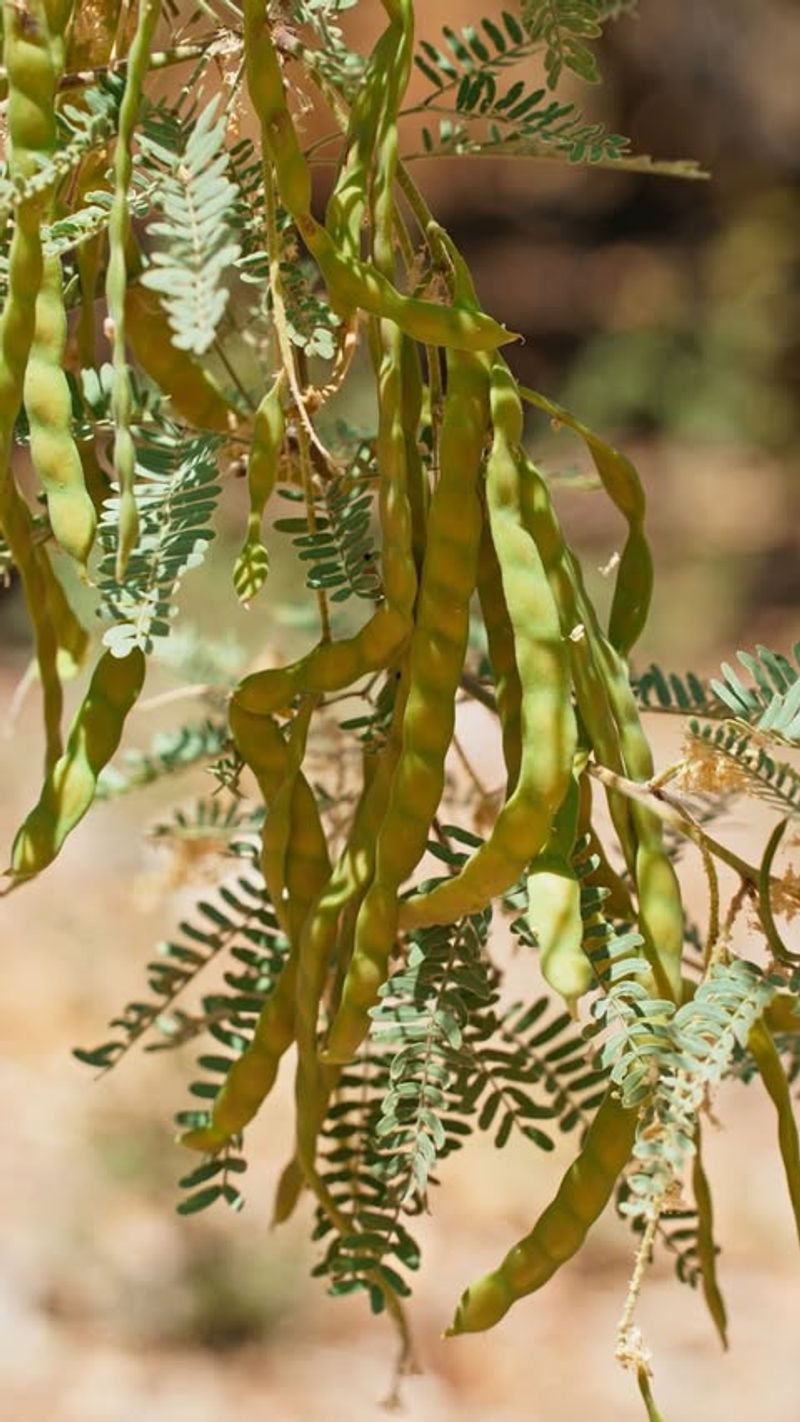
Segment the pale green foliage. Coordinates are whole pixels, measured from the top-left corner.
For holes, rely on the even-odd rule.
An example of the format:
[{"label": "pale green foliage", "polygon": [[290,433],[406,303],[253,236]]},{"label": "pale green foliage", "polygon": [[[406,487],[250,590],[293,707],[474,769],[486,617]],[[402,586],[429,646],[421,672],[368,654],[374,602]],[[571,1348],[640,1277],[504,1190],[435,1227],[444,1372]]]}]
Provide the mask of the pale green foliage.
[{"label": "pale green foliage", "polygon": [[105,552],[97,574],[103,614],[114,621],[102,638],[117,656],[125,656],[132,645],[150,652],[156,639],[167,637],[177,611],[174,600],[184,572],[199,567],[214,533],[210,526],[218,496],[215,442],[205,437],[186,441],[178,430],[165,426],[160,440],[138,446],[137,459],[139,478],[134,489],[140,516],[140,538],[130,557],[123,582],[119,583],[115,576],[117,498],[107,500],[99,527],[99,538]]},{"label": "pale green foliage", "polygon": [[[800,744],[800,675],[789,659],[763,646],[758,646],[756,656],[740,651],[737,658],[754,681],[754,686],[746,686],[731,665],[722,664],[724,680],[712,680],[711,687],[717,696],[739,719],[747,721],[757,731],[768,734],[770,738],[793,744]],[[793,649],[795,662],[800,668],[800,642]]]},{"label": "pale green foliage", "polygon": [[141,279],[143,284],[161,294],[172,328],[174,346],[202,356],[212,344],[230,295],[224,279],[241,252],[229,221],[229,213],[237,191],[227,175],[228,160],[225,144],[227,121],[213,100],[183,133],[179,146],[163,147],[145,129],[139,141],[150,170],[159,173],[150,201],[162,217],[149,223],[148,230],[158,241],[149,254],[149,264]]},{"label": "pale green foliage", "polygon": [[714,964],[690,1002],[667,1015],[663,1044],[659,1044],[653,1064],[652,1086],[641,1118],[634,1151],[634,1165],[628,1179],[631,1194],[622,1207],[624,1213],[647,1218],[661,1213],[674,1187],[682,1182],[687,1161],[694,1152],[695,1129],[701,1107],[729,1071],[734,1052],[745,1047],[749,1033],[776,992],[781,979],[771,980],[754,964],[736,958],[729,963]]},{"label": "pale green foliage", "polygon": [[800,743],[800,644],[796,644],[790,657],[759,644],[754,654],[739,650],[737,658],[753,680],[748,686],[731,664],[723,664],[721,677],[711,678],[708,684],[691,672],[679,677],[653,664],[633,682],[640,703],[645,710],[684,716],[701,714],[706,724],[692,718],[687,726],[697,753],[704,752],[711,767],[716,759],[718,773],[715,787],[713,768],[705,778],[707,791],[715,788],[722,797],[748,792],[766,800],[784,814],[796,815],[800,810],[800,775],[793,764],[768,752],[773,749],[791,748]]}]

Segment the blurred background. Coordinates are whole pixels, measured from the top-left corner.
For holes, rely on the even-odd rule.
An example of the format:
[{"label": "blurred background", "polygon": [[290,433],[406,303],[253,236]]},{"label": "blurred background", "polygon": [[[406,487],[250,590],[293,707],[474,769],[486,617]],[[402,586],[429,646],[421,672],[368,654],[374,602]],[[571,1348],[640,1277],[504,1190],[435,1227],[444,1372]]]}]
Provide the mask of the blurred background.
[{"label": "blurred background", "polygon": [[[637,658],[704,672],[759,640],[784,651],[798,638],[800,367],[800,105],[800,13],[792,0],[679,0],[667,7],[643,0],[639,17],[612,24],[598,49],[605,85],[574,93],[582,108],[656,158],[696,158],[712,177],[705,183],[515,163],[447,159],[417,165],[423,190],[472,263],[483,303],[527,339],[510,353],[519,376],[564,404],[635,458],[647,488],[657,572],[656,606]],[[176,791],[170,784],[94,812],[42,883],[4,900],[0,1171],[0,1416],[14,1422],[242,1421],[307,1422],[378,1419],[391,1379],[393,1340],[358,1301],[329,1300],[309,1277],[308,1210],[276,1234],[268,1231],[273,1186],[288,1151],[291,1069],[283,1071],[278,1096],[250,1134],[246,1211],[182,1220],[171,1211],[186,1160],[172,1142],[171,1113],[184,1104],[191,1054],[133,1055],[99,1083],[69,1052],[105,1039],[105,1021],[142,987],[144,962],[223,867],[212,856],[177,865],[147,839],[148,828]],[[609,1213],[582,1255],[491,1335],[440,1342],[460,1290],[524,1232],[552,1191],[567,1160],[478,1144],[447,1162],[439,1211],[422,1229],[427,1249],[412,1314],[423,1372],[404,1386],[405,1415],[434,1422],[632,1422],[643,1414],[633,1383],[613,1362],[614,1331],[632,1262],[631,1236]],[[699,1298],[674,1280],[669,1259],[656,1261],[640,1311],[665,1422],[740,1422],[758,1412],[772,1422],[795,1422],[800,1412],[795,1323],[800,1297],[796,1242],[779,1170],[773,1119],[757,1090],[728,1089],[718,1101],[719,1129],[706,1128],[709,1173],[716,1184],[721,1279],[731,1315],[731,1353],[723,1359]],[[221,537],[201,579],[187,582],[184,608],[209,637],[228,627],[245,651],[271,636],[283,652],[292,646],[291,567],[275,566],[275,629],[240,612],[226,579],[243,520],[239,493],[226,499]],[[29,805],[40,744],[33,696],[1,744],[3,843]],[[605,563],[620,530],[599,499],[575,493],[564,500],[570,526],[590,569]],[[30,652],[15,589],[0,598],[3,708],[8,708]],[[582,451],[539,419],[528,431],[546,469],[586,468]],[[486,7],[449,0],[420,15],[421,32],[435,41],[440,26],[475,22]],[[727,841],[756,851],[770,817],[750,809],[721,826]],[[500,781],[494,748],[478,718],[463,728],[482,774]],[[130,741],[142,746],[179,711],[141,711],[131,720]],[[373,35],[379,7],[364,3],[348,15],[348,32]],[[680,752],[677,730],[652,726],[661,763]],[[208,790],[207,776],[181,779],[180,797]],[[699,872],[686,860],[688,889],[701,901]],[[176,685],[168,670],[149,689]]]}]

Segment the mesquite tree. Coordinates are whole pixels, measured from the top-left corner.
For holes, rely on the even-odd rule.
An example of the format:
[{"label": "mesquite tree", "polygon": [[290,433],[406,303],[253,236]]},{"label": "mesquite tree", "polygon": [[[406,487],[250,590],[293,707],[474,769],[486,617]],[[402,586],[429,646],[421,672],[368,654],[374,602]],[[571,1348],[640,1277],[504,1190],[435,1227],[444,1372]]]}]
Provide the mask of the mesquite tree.
[{"label": "mesquite tree", "polygon": [[[666,1242],[726,1338],[699,1118],[723,1078],[762,1082],[774,1104],[786,1180],[800,1227],[800,1158],[789,1085],[798,1067],[799,959],[778,920],[799,908],[798,878],[781,858],[784,833],[800,802],[791,749],[800,739],[799,658],[760,647],[710,681],[634,665],[653,586],[643,487],[630,461],[571,413],[515,377],[515,335],[483,308],[469,268],[415,182],[415,158],[505,156],[694,178],[696,166],[644,158],[557,93],[564,74],[597,80],[591,42],[632,0],[524,0],[434,44],[414,41],[414,0],[382,0],[383,29],[368,55],[347,44],[339,17],[355,0],[203,2],[189,15],[160,0],[4,0],[2,44],[8,139],[1,182],[0,517],[4,571],[19,578],[31,622],[44,716],[45,766],[40,795],[12,844],[7,892],[41,875],[94,802],[205,763],[217,790],[161,827],[166,836],[201,834],[225,846],[227,874],[147,970],[149,995],[122,1009],[110,1040],[78,1057],[104,1070],[150,1033],[162,1047],[200,1046],[194,1106],[177,1117],[187,1161],[181,1212],[240,1203],[248,1124],[267,1103],[283,1054],[296,1047],[296,1130],[274,1204],[278,1222],[311,1199],[319,1274],[335,1295],[361,1290],[400,1330],[402,1371],[411,1354],[406,1301],[419,1256],[413,1221],[446,1173],[439,1164],[478,1130],[548,1150],[557,1131],[574,1133],[575,1158],[550,1205],[492,1273],[465,1289],[449,1332],[485,1330],[572,1257],[610,1199],[641,1238],[617,1347],[656,1418],[634,1307],[652,1251]],[[230,601],[270,607],[270,550],[282,539],[297,550],[295,600],[307,603],[310,649],[295,661],[233,678],[221,658],[200,715],[112,764],[147,669],[172,631],[180,580],[201,579],[225,481],[239,509],[241,547],[230,569]],[[527,406],[579,437],[593,461],[592,497],[609,499],[625,524],[608,616],[599,614],[559,518],[559,478],[541,473],[524,426]],[[506,769],[502,793],[462,796],[445,772],[458,703],[475,700],[495,715]],[[737,794],[765,797],[778,818],[758,864],[747,862],[714,834],[712,820]],[[548,994],[509,1002],[492,924],[505,917],[524,954],[536,955]],[[656,769],[641,711],[683,716],[686,748],[680,763]],[[698,928],[683,910],[678,856],[688,839],[701,855],[708,885],[707,921]],[[373,382],[377,428],[359,429],[331,412],[353,378]],[[746,907],[757,917],[752,960],[734,953],[731,929]],[[62,729],[62,684],[91,666],[73,723]],[[309,139],[303,99],[313,93],[327,112],[328,131]],[[94,602],[94,639],[72,604],[78,578]],[[311,188],[312,159],[326,158],[327,189]],[[212,962],[222,973],[204,996],[201,973]]]}]

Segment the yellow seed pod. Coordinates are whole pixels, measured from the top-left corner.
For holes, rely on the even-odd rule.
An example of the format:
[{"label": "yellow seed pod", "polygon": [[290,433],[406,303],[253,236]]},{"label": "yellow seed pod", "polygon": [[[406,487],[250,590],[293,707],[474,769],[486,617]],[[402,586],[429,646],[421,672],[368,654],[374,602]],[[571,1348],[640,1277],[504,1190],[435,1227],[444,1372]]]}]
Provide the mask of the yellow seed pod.
[{"label": "yellow seed pod", "polygon": [[527,877],[527,923],[538,939],[541,969],[547,983],[570,1003],[587,991],[592,981],[592,967],[582,947],[583,925],[580,909],[580,882],[576,873],[566,861],[547,860],[543,855]]}]

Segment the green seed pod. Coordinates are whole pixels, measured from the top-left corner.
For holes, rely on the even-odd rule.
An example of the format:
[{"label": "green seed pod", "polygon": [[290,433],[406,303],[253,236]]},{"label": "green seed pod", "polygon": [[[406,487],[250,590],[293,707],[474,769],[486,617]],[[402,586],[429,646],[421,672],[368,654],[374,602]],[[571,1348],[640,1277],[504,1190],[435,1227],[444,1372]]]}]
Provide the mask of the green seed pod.
[{"label": "green seed pod", "polygon": [[538,940],[541,971],[547,983],[564,997],[570,1006],[587,991],[594,979],[591,964],[583,949],[583,922],[581,914],[581,882],[570,860],[576,838],[580,799],[578,778],[573,774],[570,787],[556,817],[547,846],[533,862],[527,878],[527,921]]},{"label": "green seed pod", "polygon": [[32,461],[45,490],[51,527],[57,543],[84,569],[93,544],[97,519],[94,506],[85,486],[81,457],[71,431],[71,400],[68,383],[63,369],[67,331],[59,258],[52,256],[45,259],[42,282],[36,301],[35,332],[24,380],[24,400],[30,426],[30,445]]},{"label": "green seed pod", "polygon": [[130,431],[133,397],[126,353],[126,296],[128,276],[126,254],[130,233],[129,192],[133,168],[132,146],[152,44],[160,16],[161,0],[139,0],[137,23],[125,70],[125,87],[121,103],[114,163],[114,194],[109,223],[109,256],[106,278],[106,296],[112,335],[114,439],[113,463],[120,490],[118,544],[116,570],[117,582],[123,580],[129,557],[138,540],[139,522],[134,490],[135,470],[135,447]]},{"label": "green seed pod", "polygon": [[[43,273],[41,226],[47,200],[47,194],[19,204],[8,257],[7,294],[0,319],[0,527],[19,573],[35,637],[37,660],[43,692],[46,741],[45,768],[49,772],[61,753],[62,690],[57,665],[59,640],[48,609],[47,582],[49,571],[46,555],[35,547],[31,514],[15,483],[10,464],[15,421],[22,402],[24,375],[35,332],[36,300]],[[55,145],[55,75],[44,8],[38,0],[23,8],[12,0],[5,0],[3,7],[3,53],[8,85],[8,173],[11,180],[23,183],[34,176],[51,155]]]},{"label": "green seed pod", "polygon": [[19,878],[29,878],[39,873],[55,859],[67,837],[83,817],[93,801],[98,777],[117,749],[127,716],[138,698],[144,681],[145,663],[141,650],[136,648],[120,660],[107,651],[102,655],[94,671],[88,690],[72,724],[64,752],[45,781],[39,801],[20,828],[13,843],[10,873]]},{"label": "green seed pod", "polygon": [[329,1035],[325,1060],[340,1062],[350,1059],[369,1029],[369,1014],[385,978],[398,927],[398,889],[422,857],[444,784],[444,761],[453,733],[455,696],[463,665],[469,626],[469,603],[475,584],[482,519],[476,486],[488,419],[487,371],[482,361],[451,351],[448,362],[449,377],[441,440],[440,478],[432,499],[428,524],[428,545],[410,654],[411,681],[403,724],[403,751],[395,773],[387,815],[378,836],[375,877],[359,913],[353,955],[343,987],[341,1002]]},{"label": "green seed pod", "polygon": [[234,588],[241,602],[247,605],[263,586],[269,570],[269,558],[261,540],[261,528],[265,507],[275,488],[285,429],[285,421],[281,398],[285,379],[281,372],[263,397],[254,416],[253,433],[247,469],[250,510],[245,541],[234,566],[233,575]]},{"label": "green seed pod", "polygon": [[577,736],[568,661],[557,610],[538,549],[523,525],[520,504],[520,472],[517,453],[522,431],[522,412],[514,381],[503,361],[493,365],[491,399],[494,439],[487,466],[487,498],[492,538],[501,571],[503,592],[514,636],[514,649],[522,693],[521,710],[522,739],[520,769],[515,789],[501,810],[489,837],[454,877],[422,894],[404,901],[399,921],[404,928],[451,922],[468,913],[479,911],[511,886],[546,843],[555,815],[569,787]]},{"label": "green seed pod", "polygon": [[567,1171],[552,1202],[546,1208],[529,1234],[510,1250],[498,1268],[469,1287],[463,1295],[447,1337],[466,1332],[483,1331],[494,1326],[517,1300],[541,1288],[581,1247],[590,1228],[605,1209],[615,1185],[633,1150],[638,1111],[623,1108],[614,1096],[607,1094],[597,1111],[579,1155]]}]

